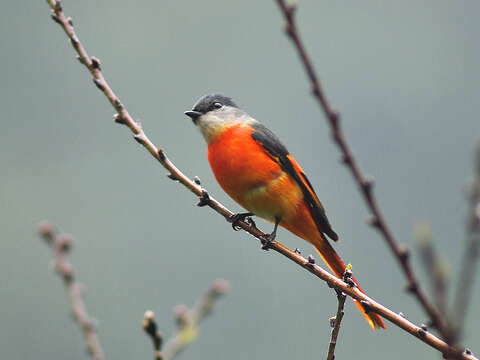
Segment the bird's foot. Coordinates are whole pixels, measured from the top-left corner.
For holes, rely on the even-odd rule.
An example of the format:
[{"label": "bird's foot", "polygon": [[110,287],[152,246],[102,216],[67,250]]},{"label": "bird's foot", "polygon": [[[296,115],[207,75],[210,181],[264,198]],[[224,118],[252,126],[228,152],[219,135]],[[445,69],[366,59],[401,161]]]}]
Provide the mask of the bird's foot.
[{"label": "bird's foot", "polygon": [[264,234],[266,235],[262,236],[261,241],[262,246],[261,249],[267,251],[268,251],[270,247],[272,242],[274,241],[276,237],[276,233],[274,232],[270,234]]},{"label": "bird's foot", "polygon": [[268,251],[271,246],[271,243],[275,240],[276,236],[277,229],[281,220],[281,218],[279,217],[275,217],[275,223],[273,231],[269,234],[265,234],[260,240],[261,240],[262,245],[261,249],[267,251]]},{"label": "bird's foot", "polygon": [[232,228],[236,231],[240,230],[241,228],[238,224],[239,221],[246,221],[251,227],[256,228],[256,224],[252,218],[250,217],[254,215],[255,214],[249,212],[245,213],[237,213],[233,215],[229,218],[229,220],[232,224]]}]

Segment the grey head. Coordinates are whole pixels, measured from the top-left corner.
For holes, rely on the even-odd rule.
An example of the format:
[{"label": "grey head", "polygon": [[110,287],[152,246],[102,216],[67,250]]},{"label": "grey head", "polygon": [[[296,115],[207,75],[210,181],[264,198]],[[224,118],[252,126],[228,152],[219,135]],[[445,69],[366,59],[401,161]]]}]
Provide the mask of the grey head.
[{"label": "grey head", "polygon": [[231,98],[220,94],[209,94],[201,97],[194,105],[192,110],[185,112],[185,115],[189,116],[195,124],[200,117],[212,111],[217,111],[225,108],[225,107],[238,109],[238,107]]}]

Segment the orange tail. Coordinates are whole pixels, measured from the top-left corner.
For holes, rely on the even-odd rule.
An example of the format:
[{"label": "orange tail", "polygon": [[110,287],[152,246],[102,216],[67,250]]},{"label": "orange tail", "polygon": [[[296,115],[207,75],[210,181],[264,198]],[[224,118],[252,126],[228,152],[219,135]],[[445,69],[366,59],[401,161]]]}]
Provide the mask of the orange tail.
[{"label": "orange tail", "polygon": [[[342,278],[346,267],[340,258],[335,251],[327,241],[321,241],[318,245],[314,245],[315,248],[325,262],[334,274],[340,278]],[[386,329],[383,321],[379,315],[375,313],[371,313],[367,314],[362,306],[359,301],[354,301],[355,304],[360,311],[363,315],[373,330],[377,330],[375,329],[380,328]],[[352,278],[356,285],[359,290],[363,293],[365,292],[359,286],[357,281],[353,278]]]}]

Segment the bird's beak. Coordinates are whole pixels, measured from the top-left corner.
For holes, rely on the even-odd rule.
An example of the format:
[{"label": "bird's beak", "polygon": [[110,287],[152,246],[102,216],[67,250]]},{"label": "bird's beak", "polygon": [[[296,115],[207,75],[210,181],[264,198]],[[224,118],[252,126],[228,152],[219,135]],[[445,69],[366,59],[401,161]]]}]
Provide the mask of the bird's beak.
[{"label": "bird's beak", "polygon": [[194,123],[196,123],[196,121],[202,114],[203,113],[196,111],[193,110],[189,111],[185,111],[184,114],[191,118]]}]

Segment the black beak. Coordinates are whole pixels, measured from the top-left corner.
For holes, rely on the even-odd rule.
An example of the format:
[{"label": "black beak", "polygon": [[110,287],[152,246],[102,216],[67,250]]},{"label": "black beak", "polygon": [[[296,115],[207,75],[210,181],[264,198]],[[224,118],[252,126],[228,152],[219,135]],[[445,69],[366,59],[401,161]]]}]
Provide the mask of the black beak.
[{"label": "black beak", "polygon": [[203,113],[196,111],[193,110],[189,111],[185,111],[184,114],[191,118],[194,123],[196,123],[196,121],[202,114]]}]

